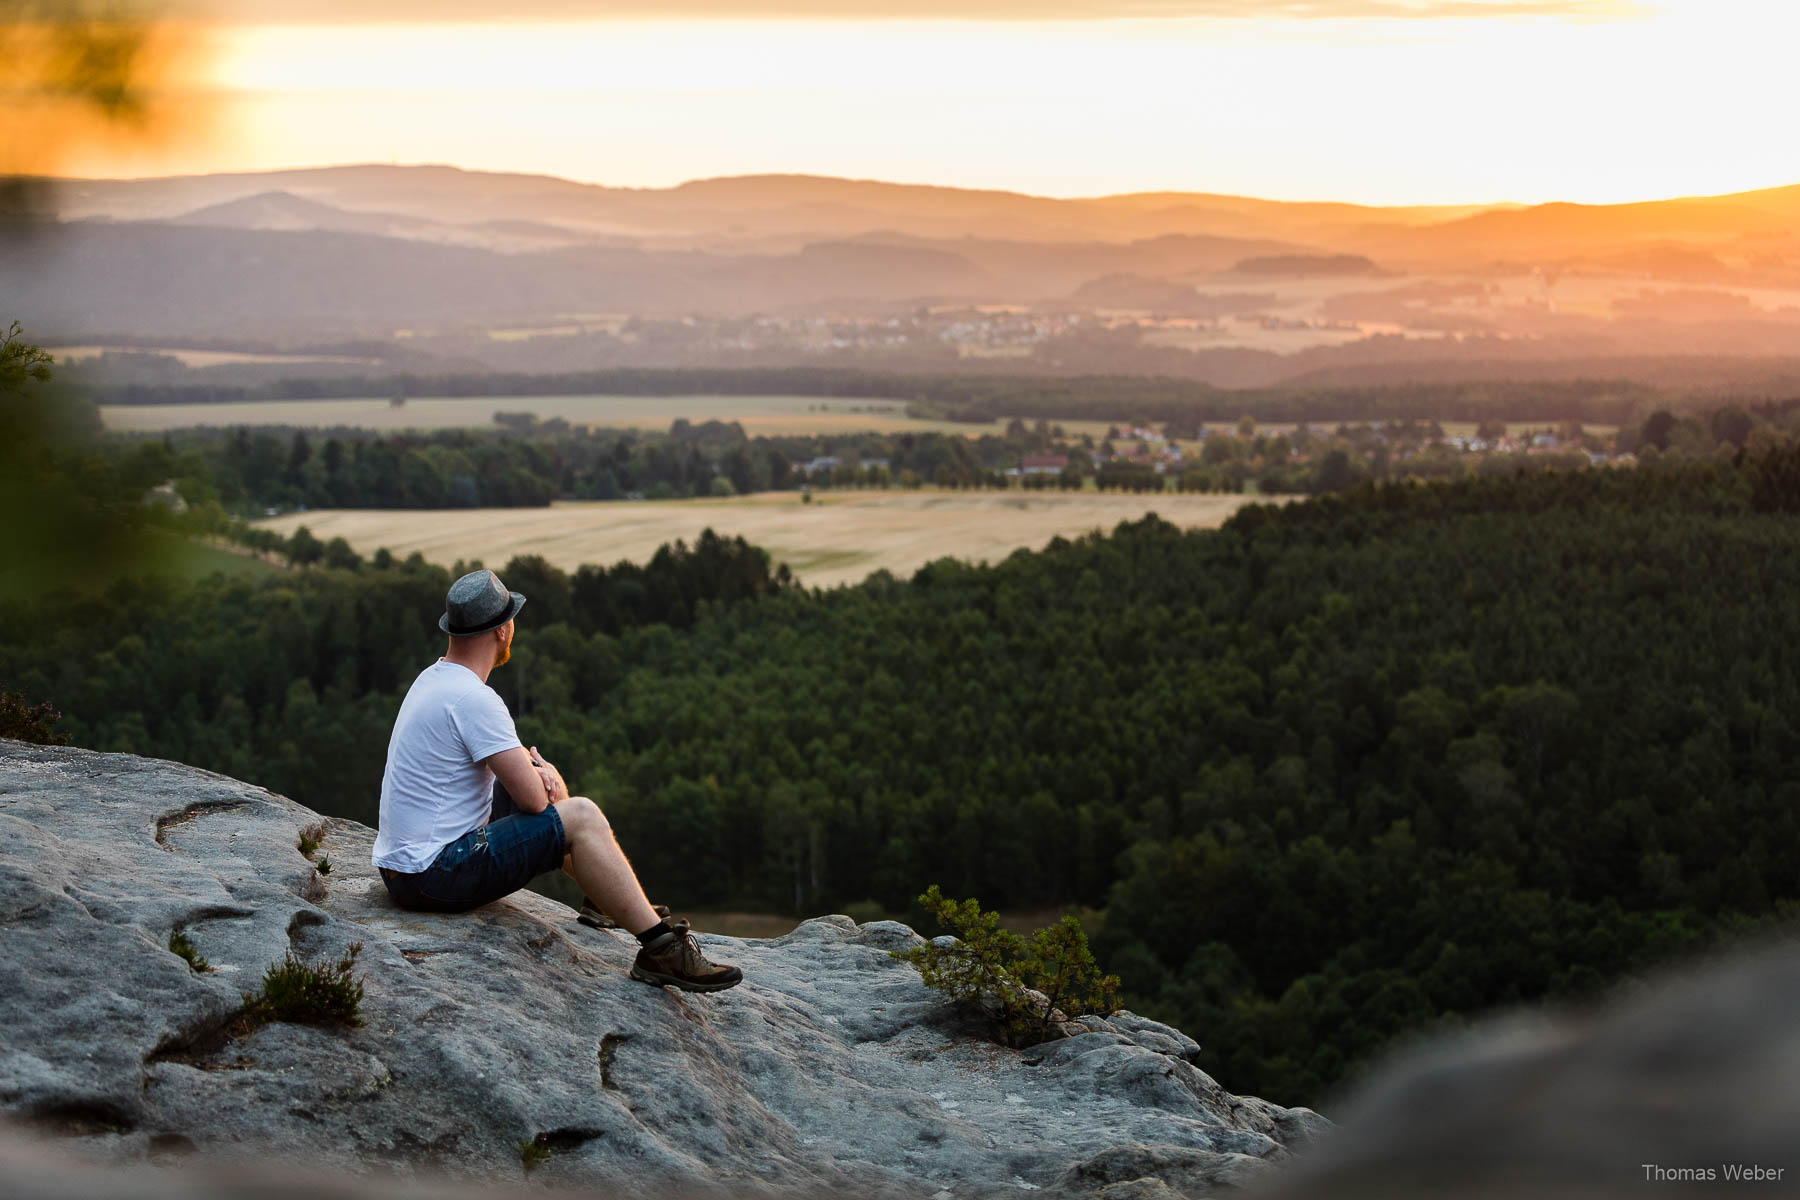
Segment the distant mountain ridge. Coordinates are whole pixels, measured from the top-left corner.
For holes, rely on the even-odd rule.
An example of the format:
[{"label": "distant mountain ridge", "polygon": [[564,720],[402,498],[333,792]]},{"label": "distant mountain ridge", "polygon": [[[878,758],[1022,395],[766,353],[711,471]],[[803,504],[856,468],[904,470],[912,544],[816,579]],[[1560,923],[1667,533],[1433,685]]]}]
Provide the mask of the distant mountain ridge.
[{"label": "distant mountain ridge", "polygon": [[[933,371],[998,356],[1043,372],[1162,373],[1242,387],[1305,371],[1430,361],[1552,361],[1593,356],[1787,354],[1800,316],[1800,186],[1624,205],[1377,207],[1171,191],[1066,199],[999,191],[796,175],[707,178],[667,188],[615,188],[546,176],[428,166],[365,165],[141,180],[62,180],[47,190],[61,220],[48,240],[0,244],[0,266],[17,310],[64,344],[115,337],[257,340],[292,347],[349,339],[389,341],[445,359],[533,372],[638,365],[780,366],[819,362]],[[988,316],[956,334],[918,330],[881,339],[855,334],[858,321],[925,320],[938,309],[1071,314],[1069,323],[1002,329]],[[1709,306],[1658,297],[1696,289],[1751,289],[1748,303],[1725,296]],[[679,322],[698,332],[642,338],[621,325],[632,320]],[[1376,276],[1401,278],[1403,286],[1371,291]]]},{"label": "distant mountain ridge", "polygon": [[1354,250],[1357,240],[1380,242],[1399,252],[1414,246],[1413,231],[1422,250],[1462,237],[1494,237],[1546,245],[1570,238],[1733,235],[1752,229],[1788,233],[1800,219],[1800,185],[1730,194],[1600,206],[1571,204],[1378,207],[1329,202],[1291,202],[1209,193],[1158,192],[1066,199],[1009,192],[800,175],[757,175],[695,180],[668,188],[619,188],[538,175],[469,171],[447,166],[368,165],[135,180],[55,180],[64,219],[167,220],[231,201],[274,191],[352,211],[374,211],[450,223],[527,220],[578,230],[645,237],[798,234],[815,238],[889,229],[915,236],[1130,241],[1171,233],[1252,236],[1330,244],[1336,250]]}]

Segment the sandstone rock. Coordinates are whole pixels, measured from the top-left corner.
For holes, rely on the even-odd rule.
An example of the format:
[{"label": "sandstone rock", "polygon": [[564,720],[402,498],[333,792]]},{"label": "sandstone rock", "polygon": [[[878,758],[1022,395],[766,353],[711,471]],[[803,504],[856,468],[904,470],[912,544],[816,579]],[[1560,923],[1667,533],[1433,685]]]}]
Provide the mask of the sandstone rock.
[{"label": "sandstone rock", "polygon": [[[216,1166],[297,1162],[337,1176],[423,1180],[442,1171],[466,1186],[518,1185],[523,1140],[552,1150],[530,1184],[617,1190],[978,1197],[1156,1181],[1193,1196],[1280,1162],[1323,1119],[1228,1094],[1189,1061],[1191,1039],[1128,1014],[1080,1019],[1080,1036],[1019,1053],[986,1040],[982,1020],[956,1011],[887,952],[922,942],[902,924],[821,917],[776,940],[700,937],[710,956],[742,966],[746,984],[718,995],[681,995],[628,980],[635,942],[578,925],[568,907],[528,892],[458,917],[409,913],[394,907],[368,861],[373,830],[330,820],[321,848],[335,868],[322,879],[295,845],[317,814],[260,788],[168,762],[0,741],[0,1110],[88,1161]],[[354,1030],[240,1022],[242,999],[290,949],[307,960],[335,958],[360,941],[364,1024]],[[166,947],[179,929],[214,969],[199,975]]]},{"label": "sandstone rock", "polygon": [[1159,1178],[1147,1177],[1107,1185],[1094,1194],[1100,1200],[1175,1200],[1182,1195]]},{"label": "sandstone rock", "polygon": [[1186,1034],[1170,1026],[1122,1010],[1107,1017],[1110,1027],[1125,1034],[1138,1045],[1186,1059],[1191,1062],[1196,1061],[1202,1047]]},{"label": "sandstone rock", "polygon": [[1241,1188],[1262,1176],[1266,1164],[1262,1158],[1228,1150],[1212,1151],[1185,1146],[1133,1145],[1114,1147],[1070,1167],[1058,1182],[1059,1189],[1072,1193],[1093,1192],[1110,1200],[1120,1197],[1151,1199],[1171,1195],[1206,1195],[1221,1187]]}]

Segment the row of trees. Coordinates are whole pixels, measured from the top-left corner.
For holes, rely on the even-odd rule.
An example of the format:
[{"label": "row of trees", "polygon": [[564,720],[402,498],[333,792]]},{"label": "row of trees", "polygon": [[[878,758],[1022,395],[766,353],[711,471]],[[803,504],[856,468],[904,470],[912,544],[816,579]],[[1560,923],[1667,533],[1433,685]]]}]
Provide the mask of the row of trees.
[{"label": "row of trees", "polygon": [[[354,429],[207,429],[111,439],[111,452],[131,478],[173,482],[190,507],[217,503],[225,511],[254,512],[270,507],[442,508],[545,505],[557,497],[580,499],[671,498],[835,486],[1006,486],[1002,471],[1041,444],[1037,436],[968,438],[936,432],[748,439],[734,421],[724,427],[737,435],[720,438],[679,419],[667,435],[572,428],[560,420],[490,431],[464,429],[390,435]],[[797,465],[837,458],[808,471]]]},{"label": "row of trees", "polygon": [[1234,420],[1246,412],[1262,422],[1333,422],[1346,419],[1472,421],[1487,419],[1634,424],[1653,409],[1695,407],[1664,391],[1633,382],[1592,376],[1562,381],[1504,381],[1227,389],[1180,378],[1122,374],[1067,377],[1023,375],[935,375],[834,368],[619,369],[551,374],[498,374],[275,380],[256,387],[197,385],[122,385],[95,389],[100,402],[120,404],[238,402],[248,400],[383,396],[485,397],[547,395],[784,395],[904,400],[922,417],[988,423],[998,419],[1177,421],[1192,425]]},{"label": "row of trees", "polygon": [[1008,472],[1032,454],[1062,454],[1068,464],[1055,475],[1022,477],[1024,487],[1109,490],[1307,494],[1338,491],[1362,482],[1576,468],[1593,456],[1632,451],[1640,457],[1762,455],[1800,432],[1791,409],[1727,407],[1679,416],[1660,408],[1639,423],[1602,438],[1573,420],[1527,432],[1554,445],[1518,451],[1500,421],[1481,423],[1476,454],[1446,440],[1439,422],[1406,420],[1270,430],[1246,415],[1232,428],[1166,423],[1163,436],[1188,438],[1187,454],[1148,464],[1163,443],[1146,434],[1071,437],[1059,426],[1013,418],[1002,435],[958,436],[934,432],[749,438],[737,422],[675,420],[666,434],[588,430],[506,413],[499,429],[380,434],[368,430],[210,429],[113,439],[113,452],[125,479],[174,482],[189,505],[245,513],[300,507],[444,508],[548,504],[553,498],[611,499],[719,496],[798,488],[892,487],[1008,488],[1015,484]]}]

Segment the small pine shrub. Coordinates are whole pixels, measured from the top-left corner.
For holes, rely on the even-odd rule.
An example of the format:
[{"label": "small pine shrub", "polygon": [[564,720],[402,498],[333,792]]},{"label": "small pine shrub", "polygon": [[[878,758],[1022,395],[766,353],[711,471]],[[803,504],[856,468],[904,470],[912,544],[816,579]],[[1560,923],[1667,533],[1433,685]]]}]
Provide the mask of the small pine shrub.
[{"label": "small pine shrub", "polygon": [[299,1024],[361,1026],[360,1003],[363,997],[363,983],[353,977],[354,964],[363,944],[359,942],[349,946],[344,956],[336,962],[304,963],[290,950],[282,963],[271,965],[265,974],[261,993],[245,995],[245,1014],[261,1022],[281,1021]]},{"label": "small pine shrub", "polygon": [[1000,926],[998,914],[982,911],[977,900],[949,901],[935,884],[919,897],[919,903],[959,939],[949,947],[929,943],[907,950],[890,951],[891,956],[914,965],[926,985],[942,991],[957,1003],[974,1006],[998,1002],[998,1018],[1008,1044],[1024,1047],[1054,1037],[1058,1014],[1107,1013],[1115,1009],[1119,979],[1099,972],[1078,919],[1065,915],[1057,924],[1037,932],[1028,942]]},{"label": "small pine shrub", "polygon": [[206,959],[201,955],[182,931],[171,931],[168,941],[168,949],[185,960],[196,973],[204,973],[213,970]]},{"label": "small pine shrub", "polygon": [[315,865],[315,868],[320,875],[330,875],[332,866],[328,857],[321,857]]},{"label": "small pine shrub", "polygon": [[525,1175],[529,1177],[531,1172],[548,1161],[552,1154],[551,1147],[535,1139],[523,1139],[516,1144]]}]

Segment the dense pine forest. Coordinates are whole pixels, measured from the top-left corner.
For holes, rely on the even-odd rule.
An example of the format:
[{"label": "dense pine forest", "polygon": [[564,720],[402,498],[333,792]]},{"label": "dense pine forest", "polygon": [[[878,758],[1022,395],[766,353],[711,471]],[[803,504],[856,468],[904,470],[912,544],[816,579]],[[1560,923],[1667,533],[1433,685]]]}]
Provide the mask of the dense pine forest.
[{"label": "dense pine forest", "polygon": [[[1218,532],[1184,532],[1154,517],[979,568],[949,560],[825,593],[797,587],[756,547],[710,535],[637,567],[561,572],[537,559],[492,565],[529,598],[511,663],[493,676],[522,731],[607,811],[656,899],[677,905],[901,912],[928,883],[1003,910],[1065,905],[1096,909],[1098,956],[1123,977],[1127,1004],[1187,1028],[1231,1087],[1285,1103],[1314,1102],[1393,1038],[1507,1003],[1583,995],[1651,964],[1800,914],[1800,461],[1800,449],[1763,442],[1728,459],[1669,454],[1636,467],[1359,486],[1300,504],[1249,506]],[[56,589],[18,578],[0,590],[0,682],[40,730],[48,702],[77,745],[171,757],[265,785],[325,812],[373,823],[388,733],[405,687],[443,648],[434,624],[454,569],[343,549],[312,566],[266,577],[121,578],[102,590]],[[92,496],[132,496],[131,460],[20,452],[4,449],[12,479],[39,492],[87,473]],[[134,505],[82,517],[104,531],[147,520]],[[46,438],[78,451],[89,435],[72,428]]]}]

